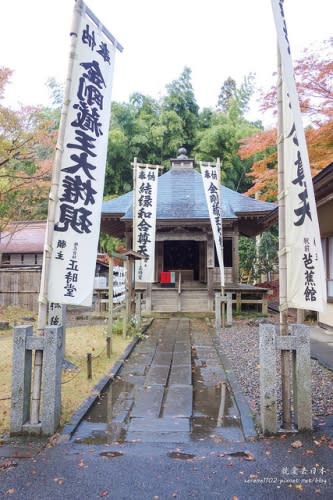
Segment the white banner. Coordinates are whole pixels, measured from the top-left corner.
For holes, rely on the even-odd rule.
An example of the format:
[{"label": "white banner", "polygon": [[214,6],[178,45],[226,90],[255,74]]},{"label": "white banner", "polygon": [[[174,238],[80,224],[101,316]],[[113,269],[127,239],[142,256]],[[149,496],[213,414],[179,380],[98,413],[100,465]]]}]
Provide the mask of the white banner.
[{"label": "white banner", "polygon": [[200,166],[203,182],[206,200],[210,218],[212,228],[216,251],[219,263],[221,278],[221,287],[224,287],[224,274],[223,251],[222,215],[221,209],[220,184],[220,163],[214,164],[200,162]]},{"label": "white banner", "polygon": [[273,12],[277,31],[279,48],[281,56],[283,89],[283,111],[284,171],[286,214],[287,285],[287,306],[303,309],[322,311],[326,300],[326,285],[319,227],[309,160],[295,80],[286,24],[283,7],[283,0],[272,0]]},{"label": "white banner", "polygon": [[92,298],[100,224],[101,207],[103,194],[106,158],[110,117],[113,69],[116,47],[104,34],[88,15],[83,11],[80,16],[75,55],[71,80],[70,97],[64,139],[57,198],[48,286],[48,301],[58,303],[91,306]]},{"label": "white banner", "polygon": [[143,282],[150,283],[154,282],[155,248],[156,218],[157,195],[158,173],[158,166],[149,165],[145,165],[134,163],[134,199],[133,222],[133,249],[143,255],[146,258],[136,262],[135,269],[135,278],[137,282]]},{"label": "white banner", "polygon": [[113,304],[118,304],[124,302],[126,298],[127,288],[127,269],[123,266],[113,266],[113,281],[112,286],[113,294],[113,298],[112,300]]}]

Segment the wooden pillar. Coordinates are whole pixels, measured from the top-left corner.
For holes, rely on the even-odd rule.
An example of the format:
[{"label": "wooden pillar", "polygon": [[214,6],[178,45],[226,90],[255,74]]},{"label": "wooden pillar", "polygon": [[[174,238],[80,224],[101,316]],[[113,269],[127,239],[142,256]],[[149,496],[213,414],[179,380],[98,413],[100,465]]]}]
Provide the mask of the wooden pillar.
[{"label": "wooden pillar", "polygon": [[241,292],[237,291],[236,294],[236,312],[239,313],[241,312]]},{"label": "wooden pillar", "polygon": [[207,236],[207,277],[208,299],[208,307],[210,311],[213,310],[214,298],[214,284],[213,279],[214,257],[214,243],[212,233],[208,231]]},{"label": "wooden pillar", "polygon": [[238,224],[235,224],[234,228],[234,232],[232,240],[232,280],[234,284],[239,283],[239,237]]},{"label": "wooden pillar", "polygon": [[146,312],[151,312],[152,310],[152,285],[151,283],[147,283],[146,286]]}]

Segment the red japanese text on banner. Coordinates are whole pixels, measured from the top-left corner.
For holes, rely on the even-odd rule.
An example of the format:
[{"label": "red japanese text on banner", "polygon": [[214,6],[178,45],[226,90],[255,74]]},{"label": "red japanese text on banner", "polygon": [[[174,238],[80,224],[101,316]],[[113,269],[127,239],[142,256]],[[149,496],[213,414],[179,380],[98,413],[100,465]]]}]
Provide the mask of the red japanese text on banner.
[{"label": "red japanese text on banner", "polygon": [[135,187],[134,200],[133,229],[134,239],[133,244],[134,250],[140,253],[144,258],[136,263],[135,272],[137,282],[153,283],[154,279],[155,253],[156,215],[158,176],[158,166],[145,165],[134,163]]}]

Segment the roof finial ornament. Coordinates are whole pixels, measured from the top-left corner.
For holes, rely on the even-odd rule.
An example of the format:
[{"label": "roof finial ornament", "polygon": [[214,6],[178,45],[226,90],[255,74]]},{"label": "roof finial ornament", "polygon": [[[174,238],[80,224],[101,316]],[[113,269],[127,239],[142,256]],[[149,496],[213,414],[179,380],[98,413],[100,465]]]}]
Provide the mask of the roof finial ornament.
[{"label": "roof finial ornament", "polygon": [[180,147],[178,151],[178,153],[177,160],[182,159],[188,159],[187,152],[186,148],[184,147]]}]

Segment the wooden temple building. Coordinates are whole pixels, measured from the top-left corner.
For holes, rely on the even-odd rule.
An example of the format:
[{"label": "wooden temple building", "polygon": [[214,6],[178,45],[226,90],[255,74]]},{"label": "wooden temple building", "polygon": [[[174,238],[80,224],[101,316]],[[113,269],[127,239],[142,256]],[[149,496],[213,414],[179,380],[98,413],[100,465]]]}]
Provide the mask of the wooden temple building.
[{"label": "wooden temple building", "polygon": [[[178,157],[171,160],[171,170],[158,177],[154,284],[135,285],[137,291],[142,291],[146,311],[174,312],[181,311],[213,311],[215,293],[220,291],[220,274],[201,174],[194,169],[194,160],[186,157],[186,151],[182,148]],[[239,260],[238,251],[239,237],[243,235],[250,237],[256,236],[266,229],[265,219],[276,208],[274,204],[257,200],[236,192],[222,185],[221,191],[223,239],[223,254],[225,270],[225,292],[231,292],[234,303],[239,311],[242,304],[259,304],[265,313],[267,307],[266,294],[268,289],[239,284]],[[127,248],[132,248],[133,206],[133,191],[103,203],[101,219],[101,231],[124,240]],[[171,272],[175,279],[174,287],[164,287],[162,276],[167,272]]]}]

